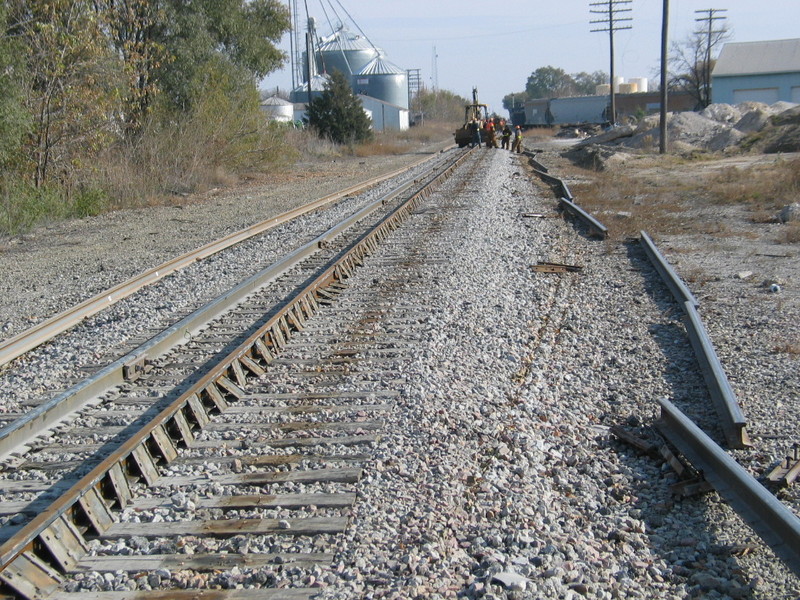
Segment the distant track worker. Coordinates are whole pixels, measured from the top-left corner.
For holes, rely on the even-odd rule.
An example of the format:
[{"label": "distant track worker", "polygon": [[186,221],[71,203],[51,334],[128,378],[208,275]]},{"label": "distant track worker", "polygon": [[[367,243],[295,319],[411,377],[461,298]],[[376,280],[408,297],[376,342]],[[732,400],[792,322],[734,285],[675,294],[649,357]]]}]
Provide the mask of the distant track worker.
[{"label": "distant track worker", "polygon": [[485,124],[485,129],[484,129],[486,141],[486,148],[498,148],[497,144],[495,128],[494,122],[492,119],[488,119]]},{"label": "distant track worker", "polygon": [[511,151],[513,152],[522,153],[522,135],[521,126],[517,125],[514,131],[514,136],[513,145]]},{"label": "distant track worker", "polygon": [[507,122],[502,128],[501,139],[501,148],[509,150],[510,148],[510,140],[512,132]]}]

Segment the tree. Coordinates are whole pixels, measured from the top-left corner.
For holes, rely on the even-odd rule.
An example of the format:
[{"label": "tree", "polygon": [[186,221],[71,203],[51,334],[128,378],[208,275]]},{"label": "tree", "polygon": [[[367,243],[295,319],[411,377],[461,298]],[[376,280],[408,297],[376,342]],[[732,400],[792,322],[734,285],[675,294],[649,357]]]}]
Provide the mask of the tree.
[{"label": "tree", "polygon": [[687,92],[695,99],[699,108],[704,108],[711,103],[711,86],[710,75],[716,62],[717,48],[731,36],[729,29],[725,25],[716,30],[705,30],[699,29],[690,34],[683,43],[674,42],[671,46],[669,61],[670,68],[669,87]]},{"label": "tree", "polygon": [[116,96],[115,63],[106,43],[101,25],[88,2],[79,0],[33,0],[15,3],[16,12],[12,18],[16,24],[12,32],[25,47],[26,75],[23,79],[27,110],[32,118],[26,151],[32,167],[33,180],[36,187],[43,186],[55,171],[63,181],[67,179],[69,171],[105,143],[113,130],[112,112]]},{"label": "tree", "polygon": [[537,68],[528,78],[526,85],[526,93],[530,99],[570,96],[573,92],[574,86],[574,82],[571,76],[566,73],[563,69],[550,66]]},{"label": "tree", "polygon": [[596,71],[592,73],[581,72],[573,74],[572,76],[574,83],[574,93],[577,95],[594,95],[598,85],[609,83],[609,75],[603,71]]},{"label": "tree", "polygon": [[25,73],[23,53],[24,49],[17,38],[10,34],[9,9],[4,2],[0,7],[0,185],[3,180],[5,171],[18,161],[23,140],[30,126],[31,116],[25,105],[25,98],[23,84]]},{"label": "tree", "polygon": [[341,71],[334,70],[322,94],[310,102],[307,107],[307,121],[321,136],[340,144],[350,144],[365,141],[371,138],[370,121],[363,109],[361,103],[353,93],[346,77]]},{"label": "tree", "polygon": [[427,90],[423,89],[418,94],[417,99],[424,115],[425,120],[429,121],[448,122],[461,122],[464,117],[464,109],[465,105],[470,103],[466,99],[447,90]]}]

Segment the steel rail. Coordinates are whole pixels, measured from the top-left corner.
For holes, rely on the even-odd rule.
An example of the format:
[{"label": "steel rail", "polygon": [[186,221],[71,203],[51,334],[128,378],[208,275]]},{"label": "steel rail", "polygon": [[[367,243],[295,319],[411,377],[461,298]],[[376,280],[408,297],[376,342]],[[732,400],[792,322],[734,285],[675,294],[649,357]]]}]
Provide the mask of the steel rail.
[{"label": "steel rail", "polygon": [[123,383],[132,376],[129,372],[139,370],[146,361],[151,361],[175,347],[188,342],[210,322],[223,314],[247,296],[270,284],[289,270],[315,253],[350,226],[409,189],[421,179],[439,167],[437,162],[421,175],[381,196],[317,237],[185,317],[132,351],[101,369],[93,375],[29,411],[19,419],[0,429],[0,460],[21,449],[31,438],[44,432],[72,413],[95,400],[106,391]]},{"label": "steel rail", "polygon": [[[33,580],[40,589],[56,590],[59,583],[59,570],[67,570],[78,561],[74,547],[83,547],[83,530],[99,535],[114,523],[109,506],[126,507],[132,496],[130,486],[136,479],[152,485],[159,476],[157,464],[174,461],[179,445],[190,446],[199,430],[210,420],[212,414],[224,411],[229,401],[246,396],[243,389],[251,378],[260,377],[293,332],[301,330],[303,323],[320,309],[318,302],[330,294],[326,289],[350,276],[358,265],[395,229],[403,222],[432,190],[433,184],[445,180],[468,155],[469,151],[460,155],[432,181],[423,186],[341,254],[338,260],[312,281],[250,337],[210,370],[151,421],[121,445],[12,537],[0,546],[0,579],[26,597],[30,597],[19,588],[29,589]],[[45,562],[41,557],[50,555],[53,565]]]},{"label": "steel rail", "polygon": [[640,242],[651,263],[659,274],[666,285],[667,285],[676,301],[683,307],[685,302],[689,302],[695,307],[699,307],[699,303],[685,284],[677,274],[672,266],[660,252],[651,238],[645,231],[640,231]]},{"label": "steel rail", "polygon": [[576,217],[587,225],[591,234],[603,238],[607,237],[608,233],[607,227],[594,217],[571,200],[563,197],[559,201],[560,208],[566,212]]},{"label": "steel rail", "polygon": [[661,416],[657,426],[703,475],[742,518],[765,542],[796,576],[800,576],[800,519],[787,507],[777,499],[676,407],[667,400],[663,399],[658,401],[661,407]]},{"label": "steel rail", "polygon": [[701,368],[702,373],[716,410],[728,446],[732,448],[746,448],[752,445],[746,430],[746,420],[744,416],[707,332],[696,308],[692,303],[687,301],[683,304],[684,312],[683,321],[697,360]]},{"label": "steel rail", "polygon": [[156,282],[172,273],[286,222],[323,207],[342,198],[362,191],[379,183],[397,176],[435,157],[435,154],[419,160],[407,167],[369,179],[347,188],[308,203],[270,219],[265,220],[165,262],[76,305],[0,343],[0,367],[62,333],[92,315],[131,295],[146,286]]},{"label": "steel rail", "polygon": [[659,274],[684,312],[683,320],[686,330],[721,424],[727,445],[732,448],[745,448],[751,445],[746,429],[746,421],[698,311],[699,303],[671,265],[661,253],[647,233],[640,230],[640,241],[651,263]]}]

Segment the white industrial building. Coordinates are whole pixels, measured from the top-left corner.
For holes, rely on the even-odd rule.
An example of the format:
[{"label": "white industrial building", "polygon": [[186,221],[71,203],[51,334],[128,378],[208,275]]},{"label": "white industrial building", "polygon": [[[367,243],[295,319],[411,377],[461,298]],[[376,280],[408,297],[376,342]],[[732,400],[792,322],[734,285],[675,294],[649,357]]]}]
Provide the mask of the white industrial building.
[{"label": "white industrial building", "polygon": [[800,103],[800,38],[768,41],[733,43],[726,43],[723,47],[712,73],[712,97],[714,103],[736,104],[747,101],[755,101],[770,104],[780,101]]}]

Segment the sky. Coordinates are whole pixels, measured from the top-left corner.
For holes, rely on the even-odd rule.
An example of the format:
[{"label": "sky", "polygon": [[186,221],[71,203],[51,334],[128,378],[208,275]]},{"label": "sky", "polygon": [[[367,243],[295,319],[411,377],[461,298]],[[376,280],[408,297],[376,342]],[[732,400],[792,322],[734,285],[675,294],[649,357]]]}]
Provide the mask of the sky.
[{"label": "sky", "polygon": [[[336,26],[337,22],[332,6],[350,30],[357,31],[354,21],[374,45],[383,50],[387,59],[402,69],[420,69],[422,82],[428,90],[437,87],[470,99],[473,87],[477,87],[480,101],[489,104],[489,109],[503,115],[502,98],[509,93],[523,91],[528,76],[539,67],[550,66],[562,69],[568,73],[610,71],[609,34],[590,31],[601,26],[589,22],[603,17],[590,13],[590,4],[600,0],[505,0],[499,3],[489,3],[484,0],[305,0],[310,15],[316,18],[318,34],[327,36],[332,30],[325,13]],[[697,10],[726,9],[718,14],[731,33],[730,42],[774,40],[800,37],[800,0],[669,0],[669,39],[683,43],[699,25]],[[663,0],[632,0],[630,4],[617,6],[632,9],[619,17],[632,17],[631,29],[615,32],[615,75],[627,78],[645,77],[655,84],[659,77]],[[291,70],[287,60],[286,67],[267,76],[260,84],[263,89],[291,90],[292,84]],[[287,33],[279,46],[289,55],[290,43]],[[300,1],[302,27],[305,32],[305,5]]]}]

